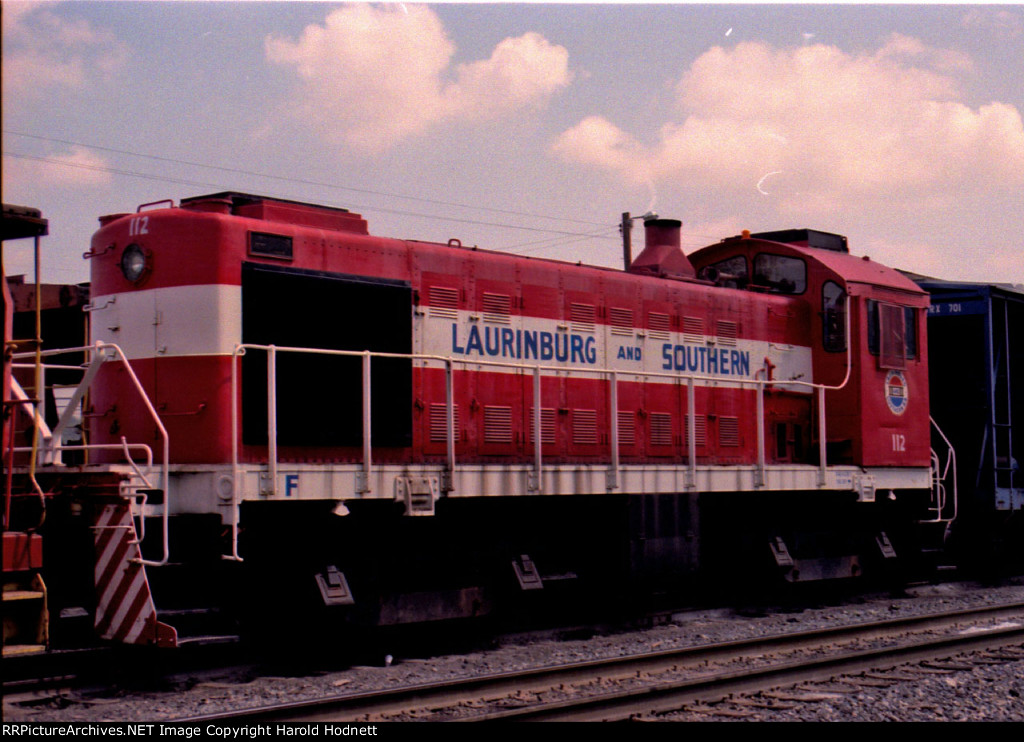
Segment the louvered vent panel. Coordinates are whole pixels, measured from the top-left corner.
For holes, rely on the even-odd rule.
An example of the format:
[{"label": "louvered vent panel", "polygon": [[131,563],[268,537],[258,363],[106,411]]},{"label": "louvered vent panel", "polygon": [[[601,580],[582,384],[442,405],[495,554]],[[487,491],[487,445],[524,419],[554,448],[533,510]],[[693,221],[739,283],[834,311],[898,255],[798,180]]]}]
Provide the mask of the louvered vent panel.
[{"label": "louvered vent panel", "polygon": [[482,297],[482,306],[485,322],[504,324],[510,324],[511,304],[511,296],[492,293],[484,293]]},{"label": "louvered vent panel", "polygon": [[512,444],[512,409],[508,406],[484,406],[484,442],[492,444]]},{"label": "louvered vent panel", "polygon": [[719,345],[734,347],[737,345],[738,330],[736,322],[724,320],[719,320],[717,323],[717,334]]},{"label": "louvered vent panel", "polygon": [[[707,423],[705,415],[697,415],[695,419],[696,446],[706,446],[706,425]],[[684,444],[689,446],[689,437],[688,418],[687,421],[687,426],[684,430]]]},{"label": "louvered vent panel", "polygon": [[[444,443],[447,441],[446,428],[446,404],[435,403],[430,405],[430,413],[429,422],[430,428],[429,435],[431,443]],[[458,440],[459,430],[459,409],[457,404],[453,407],[454,417],[455,438]]]},{"label": "louvered vent panel", "polygon": [[740,444],[739,429],[739,418],[723,416],[719,418],[719,445],[723,447],[738,447]]},{"label": "louvered vent panel", "polygon": [[581,445],[596,445],[598,441],[597,432],[597,415],[595,410],[583,410],[577,409],[572,411],[572,439],[574,444]]},{"label": "louvered vent panel", "polygon": [[618,411],[618,436],[620,446],[634,446],[636,442],[636,436],[635,413],[631,411]]},{"label": "louvered vent panel", "polygon": [[458,316],[457,312],[459,305],[460,292],[459,289],[447,287],[431,286],[429,290],[430,312],[430,316],[444,317],[457,320]]},{"label": "louvered vent panel", "polygon": [[609,309],[609,320],[611,327],[611,333],[614,335],[632,336],[634,331],[634,316],[632,309],[613,307]]},{"label": "louvered vent panel", "polygon": [[654,339],[666,340],[670,339],[670,333],[671,327],[670,318],[668,314],[656,312],[649,312],[648,317],[649,336]]},{"label": "louvered vent panel", "polygon": [[570,306],[570,319],[573,331],[588,332],[594,332],[595,328],[596,314],[596,309],[594,305],[578,303],[572,303]]},{"label": "louvered vent panel", "polygon": [[[553,445],[555,442],[555,432],[556,410],[552,408],[541,408],[541,441],[542,445]],[[533,415],[531,411],[531,422],[530,426],[529,439],[531,443],[534,441],[534,432]]]},{"label": "louvered vent panel", "polygon": [[649,414],[650,437],[650,442],[652,446],[671,446],[673,442],[672,437],[672,419],[670,413],[658,412],[653,412]]},{"label": "louvered vent panel", "polygon": [[683,317],[683,333],[685,342],[698,343],[703,341],[704,329],[704,322],[702,318],[696,317],[688,317]]}]

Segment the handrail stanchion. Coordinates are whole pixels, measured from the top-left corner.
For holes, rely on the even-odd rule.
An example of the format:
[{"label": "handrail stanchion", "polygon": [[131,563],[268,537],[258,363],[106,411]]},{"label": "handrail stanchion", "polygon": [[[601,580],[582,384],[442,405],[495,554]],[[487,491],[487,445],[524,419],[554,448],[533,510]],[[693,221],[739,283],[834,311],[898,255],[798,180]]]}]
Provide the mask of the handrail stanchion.
[{"label": "handrail stanchion", "polygon": [[611,371],[609,382],[609,423],[611,454],[611,465],[608,476],[607,490],[611,491],[619,487],[620,461],[619,445],[617,372]]},{"label": "handrail stanchion", "polygon": [[371,415],[371,351],[364,351],[362,355],[363,409],[363,482],[359,492],[364,494],[371,492],[370,477],[372,464]]},{"label": "handrail stanchion", "polygon": [[231,523],[232,535],[232,547],[230,556],[225,554],[222,558],[234,561],[242,561],[238,549],[241,494],[239,456],[239,419],[238,368],[241,357],[245,355],[245,347],[237,344],[232,355],[231,378],[231,407],[232,413],[231,420],[232,442],[232,475],[231,479],[232,519]]},{"label": "handrail stanchion", "polygon": [[755,375],[756,411],[757,441],[757,480],[755,485],[763,488],[766,484],[766,463],[765,440],[765,419],[764,398],[767,382],[757,381],[757,376],[761,373],[760,369]]},{"label": "handrail stanchion", "polygon": [[163,458],[161,472],[164,495],[162,523],[163,551],[162,559],[158,561],[144,559],[139,562],[146,566],[161,566],[169,562],[169,530],[170,494],[169,473],[170,462],[169,436],[165,427],[139,379],[123,351],[118,345],[105,343],[98,341],[95,345],[96,352],[102,352],[107,349],[112,350],[121,360],[130,379],[160,434],[162,441],[162,450]]},{"label": "handrail stanchion", "polygon": [[695,386],[693,376],[688,376],[686,380],[687,384],[687,402],[688,412],[687,416],[688,460],[688,488],[696,489],[696,469],[697,465],[696,446],[696,419]]},{"label": "handrail stanchion", "polygon": [[446,410],[447,480],[444,488],[446,492],[454,491],[455,449],[454,391],[454,373],[451,359],[445,359],[446,385]]},{"label": "handrail stanchion", "polygon": [[534,415],[533,423],[534,443],[534,485],[531,489],[540,495],[542,491],[542,433],[541,392],[541,367],[535,365],[533,383]]},{"label": "handrail stanchion", "polygon": [[268,414],[268,466],[269,486],[264,487],[263,494],[271,496],[276,495],[277,473],[278,465],[277,430],[276,368],[276,346],[269,344],[267,360]]},{"label": "handrail stanchion", "polygon": [[819,485],[824,486],[826,482],[827,460],[826,454],[827,450],[825,407],[825,395],[826,387],[822,385],[817,387],[818,395],[818,420],[819,450]]}]

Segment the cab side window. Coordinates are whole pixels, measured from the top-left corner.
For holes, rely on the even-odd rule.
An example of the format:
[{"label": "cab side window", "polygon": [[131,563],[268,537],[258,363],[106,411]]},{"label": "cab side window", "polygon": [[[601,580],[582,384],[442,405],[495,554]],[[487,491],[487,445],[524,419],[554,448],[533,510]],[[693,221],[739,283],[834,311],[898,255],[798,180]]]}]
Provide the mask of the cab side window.
[{"label": "cab side window", "polygon": [[834,282],[828,281],[823,284],[822,293],[823,346],[826,351],[833,352],[842,352],[846,350],[846,294],[842,287]]},{"label": "cab side window", "polygon": [[868,299],[866,303],[868,340],[869,351],[873,354],[879,356],[879,366],[883,368],[902,369],[906,367],[906,361],[917,357],[918,350],[917,329],[917,312],[914,308],[897,306]]}]

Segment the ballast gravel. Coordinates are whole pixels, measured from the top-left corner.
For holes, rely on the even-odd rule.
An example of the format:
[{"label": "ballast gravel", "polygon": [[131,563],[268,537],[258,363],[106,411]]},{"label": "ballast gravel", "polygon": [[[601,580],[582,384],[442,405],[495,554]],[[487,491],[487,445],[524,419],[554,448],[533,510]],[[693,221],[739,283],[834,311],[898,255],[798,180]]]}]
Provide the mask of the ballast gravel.
[{"label": "ballast gravel", "polygon": [[[66,690],[34,697],[24,693],[4,698],[3,716],[6,722],[62,722],[83,721],[162,722],[283,702],[298,702],[333,695],[432,682],[554,664],[729,641],[762,636],[1024,600],[1024,579],[1019,578],[996,587],[965,582],[911,587],[899,596],[881,595],[853,598],[832,605],[757,611],[721,609],[677,613],[663,624],[641,630],[615,631],[582,638],[566,638],[566,631],[537,632],[504,637],[494,649],[431,657],[380,656],[379,665],[350,667],[300,676],[240,676],[235,672],[205,672],[178,679],[166,690],[107,689],[100,693],[83,690]],[[794,704],[769,701],[729,715],[709,709],[662,716],[663,721],[1024,721],[1024,660],[1001,664],[983,665],[881,687],[869,686],[822,694],[815,702]]]}]

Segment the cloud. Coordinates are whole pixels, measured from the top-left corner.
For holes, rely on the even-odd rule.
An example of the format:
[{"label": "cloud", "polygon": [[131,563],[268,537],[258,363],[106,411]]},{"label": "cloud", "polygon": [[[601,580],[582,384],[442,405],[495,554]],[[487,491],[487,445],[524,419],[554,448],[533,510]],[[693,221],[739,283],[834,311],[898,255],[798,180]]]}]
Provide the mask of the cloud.
[{"label": "cloud", "polygon": [[728,193],[753,192],[766,173],[781,172],[772,177],[768,196],[782,212],[802,213],[898,201],[943,208],[966,189],[1019,189],[1024,183],[1024,128],[1019,110],[999,101],[971,109],[965,102],[961,78],[971,72],[971,61],[961,54],[929,47],[915,39],[895,34],[874,53],[852,54],[821,44],[781,49],[761,43],[742,43],[730,49],[718,47],[706,51],[681,77],[674,91],[678,117],[664,124],[650,142],[631,136],[603,117],[590,116],[557,137],[552,151],[562,159],[614,172],[628,181],[692,182]]},{"label": "cloud", "polygon": [[51,11],[49,3],[25,2],[21,0],[3,2],[3,70],[5,95],[41,97],[52,93],[54,88],[62,89],[79,88],[92,79],[109,75],[123,66],[128,55],[127,47],[108,32],[94,27],[87,20],[63,17]]},{"label": "cloud", "polygon": [[314,124],[324,133],[364,151],[379,152],[448,120],[487,121],[521,110],[542,106],[550,97],[569,84],[568,52],[534,32],[501,41],[487,60],[452,66],[455,50],[438,17],[430,9],[420,6],[374,6],[359,3],[330,12],[323,25],[309,25],[297,40],[270,35],[265,42],[267,60],[292,69],[299,80],[294,113]]},{"label": "cloud", "polygon": [[1019,38],[1024,34],[1024,16],[1014,10],[1002,8],[990,8],[974,7],[966,11],[961,20],[961,24],[964,28],[986,32],[991,34],[994,40],[1001,41],[1007,41]]}]

